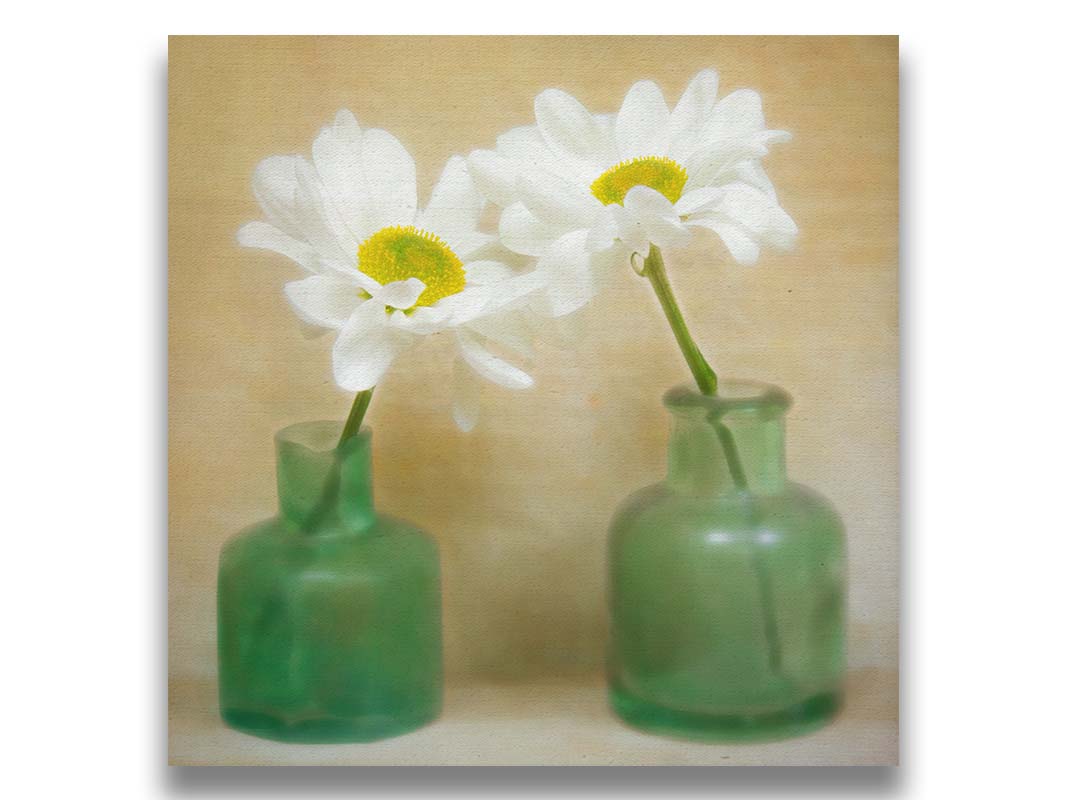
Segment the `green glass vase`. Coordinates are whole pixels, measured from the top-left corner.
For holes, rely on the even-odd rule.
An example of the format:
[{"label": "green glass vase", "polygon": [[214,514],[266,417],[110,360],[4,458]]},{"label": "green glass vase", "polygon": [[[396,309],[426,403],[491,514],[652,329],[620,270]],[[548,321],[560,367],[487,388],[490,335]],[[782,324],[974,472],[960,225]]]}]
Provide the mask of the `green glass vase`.
[{"label": "green glass vase", "polygon": [[228,540],[221,553],[218,578],[218,652],[220,709],[229,726],[265,738],[296,742],[362,742],[397,735],[426,724],[438,715],[442,698],[442,663],[439,556],[433,539],[409,524],[376,513],[372,498],[370,433],[365,431],[336,448],[342,425],[331,422],[308,422],[285,428],[276,435],[279,514]]},{"label": "green glass vase", "polygon": [[783,417],[791,401],[781,389],[757,384],[724,384],[712,398],[685,387],[672,390],[663,399],[673,419],[666,480],[632,494],[617,511],[610,534],[609,575],[612,630],[609,659],[610,698],[617,714],[627,723],[648,731],[697,739],[739,741],[783,738],[812,730],[830,719],[841,703],[844,668],[845,543],[843,525],[828,500],[786,478]]}]

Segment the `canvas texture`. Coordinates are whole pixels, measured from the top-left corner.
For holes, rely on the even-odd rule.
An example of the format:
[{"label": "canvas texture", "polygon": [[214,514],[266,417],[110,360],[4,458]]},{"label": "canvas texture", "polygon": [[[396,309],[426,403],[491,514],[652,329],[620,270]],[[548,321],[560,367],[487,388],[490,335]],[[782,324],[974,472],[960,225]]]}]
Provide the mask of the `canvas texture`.
[{"label": "canvas texture", "polygon": [[[898,563],[898,54],[896,37],[324,37],[174,37],[169,53],[169,655],[172,763],[563,764],[891,764],[897,759]],[[800,233],[792,252],[765,251],[756,267],[741,267],[710,237],[670,255],[670,275],[695,336],[722,377],[759,379],[785,388],[795,400],[787,424],[789,475],[831,498],[848,528],[849,701],[840,719],[813,737],[746,747],[710,746],[643,736],[621,727],[607,712],[601,675],[607,638],[605,542],[612,512],[628,493],[664,474],[669,419],[660,397],[690,377],[648,285],[625,273],[572,321],[580,336],[572,350],[541,345],[529,366],[538,383],[526,392],[484,387],[481,420],[470,434],[458,431],[450,418],[451,356],[434,341],[405,354],[379,387],[367,419],[372,430],[377,506],[432,533],[440,546],[444,585],[445,711],[439,723],[407,737],[360,747],[300,747],[261,742],[223,728],[215,706],[215,583],[219,549],[227,538],[276,509],[273,434],[298,420],[344,419],[352,396],[333,385],[329,339],[304,339],[281,288],[301,271],[274,253],[239,248],[235,231],[260,215],[249,186],[256,163],[274,153],[308,153],[315,134],[341,108],[350,108],[364,126],[386,128],[402,142],[417,162],[421,204],[450,156],[492,146],[499,132],[532,122],[533,98],[548,86],[565,89],[594,111],[615,111],[634,80],[653,79],[673,106],[694,73],[709,66],[720,72],[720,95],[743,86],[759,90],[769,127],[789,130],[794,140],[774,147],[764,164]]]}]

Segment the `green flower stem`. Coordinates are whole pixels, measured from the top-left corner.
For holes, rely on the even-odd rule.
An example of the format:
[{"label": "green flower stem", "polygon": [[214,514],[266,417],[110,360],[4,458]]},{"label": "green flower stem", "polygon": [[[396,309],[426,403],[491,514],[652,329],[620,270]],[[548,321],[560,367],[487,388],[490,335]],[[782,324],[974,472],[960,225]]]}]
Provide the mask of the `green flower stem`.
[{"label": "green flower stem", "polygon": [[734,484],[739,490],[747,491],[748,487],[736,442],[732,433],[720,419],[709,417],[709,420],[716,431]]},{"label": "green flower stem", "polygon": [[[641,274],[648,278],[663,309],[678,344],[702,394],[712,396],[716,394],[718,385],[717,375],[707,362],[688,329],[667,276],[661,250],[652,243]],[[735,440],[729,429],[718,418],[709,418],[718,435],[732,479],[739,490],[747,490],[748,486]]]},{"label": "green flower stem", "polygon": [[335,450],[335,457],[325,481],[322,494],[314,510],[309,516],[304,526],[305,530],[312,531],[318,529],[335,506],[340,492],[340,473],[341,447],[346,441],[359,433],[375,387],[357,393]]},{"label": "green flower stem", "polygon": [[[652,243],[641,274],[648,278],[663,309],[677,342],[702,394],[712,396],[716,394],[718,385],[717,375],[707,362],[693,338],[682,316],[681,311],[667,277],[661,250]],[[732,479],[739,490],[747,490],[748,486],[734,437],[727,427],[717,418],[709,418],[718,435]]]},{"label": "green flower stem", "polygon": [[[650,281],[678,344],[701,393],[708,396],[716,395],[718,386],[717,375],[707,362],[688,329],[666,274],[662,253],[656,245],[651,244],[648,256],[640,273]],[[771,600],[772,596],[769,576],[758,549],[753,551],[753,560],[763,612],[765,635],[768,641],[770,666],[776,673],[781,669],[781,645]],[[739,491],[747,493],[748,485],[740,455],[732,431],[716,416],[708,416],[720,442],[732,480]]]},{"label": "green flower stem", "polygon": [[717,376],[708,363],[693,339],[685,322],[667,277],[661,251],[656,245],[652,244],[642,272],[649,280],[663,309],[677,342],[701,392],[706,395],[716,395],[718,381]]},{"label": "green flower stem", "polygon": [[357,393],[347,419],[338,444],[338,448],[346,441],[359,433],[365,415],[369,406],[375,387],[371,388]]}]

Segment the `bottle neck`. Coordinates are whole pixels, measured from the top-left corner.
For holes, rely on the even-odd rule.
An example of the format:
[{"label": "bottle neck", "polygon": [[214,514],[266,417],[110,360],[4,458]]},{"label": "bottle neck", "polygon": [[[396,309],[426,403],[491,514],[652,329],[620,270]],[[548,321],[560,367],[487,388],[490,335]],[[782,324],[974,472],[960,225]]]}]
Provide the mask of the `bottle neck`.
[{"label": "bottle neck", "polygon": [[374,521],[370,431],[365,431],[349,439],[340,447],[335,447],[341,433],[341,424],[333,422],[309,422],[291,426],[279,432],[276,439],[278,492],[280,513],[293,524],[309,533],[323,530],[357,532],[370,528]]},{"label": "bottle neck", "polygon": [[[784,436],[784,413],[789,399],[782,393],[768,391],[744,402],[726,398],[693,398],[687,394],[684,402],[672,402],[672,395],[668,394],[667,405],[672,414],[672,427],[668,449],[668,484],[679,493],[712,496],[741,492],[772,494],[782,491],[787,481]],[[675,391],[674,400],[682,396]]]}]

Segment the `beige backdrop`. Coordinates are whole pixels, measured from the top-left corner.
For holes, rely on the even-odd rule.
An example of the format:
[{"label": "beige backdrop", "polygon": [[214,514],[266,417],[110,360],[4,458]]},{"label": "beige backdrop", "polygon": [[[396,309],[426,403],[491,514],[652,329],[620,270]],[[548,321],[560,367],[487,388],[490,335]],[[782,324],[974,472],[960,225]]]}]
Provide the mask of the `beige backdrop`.
[{"label": "beige backdrop", "polygon": [[[178,38],[170,42],[169,91],[170,666],[173,716],[194,700],[210,710],[214,670],[214,578],[219,545],[245,525],[272,513],[275,502],[272,434],[292,421],[344,417],[351,398],[332,385],[328,340],[304,340],[280,290],[299,270],[275,254],[238,248],[234,232],[259,213],[249,187],[254,165],[269,154],[309,151],[314,136],[339,108],[349,107],[363,124],[394,132],[416,159],[422,202],[449,155],[492,146],[497,133],[531,121],[533,97],[545,87],[564,87],[595,111],[614,111],[635,79],[654,78],[673,105],[693,73],[710,65],[721,72],[721,93],[748,86],[761,92],[769,127],[791,130],[795,140],[775,148],[765,164],[801,234],[793,253],[767,254],[756,268],[739,268],[714,241],[670,257],[669,270],[695,334],[722,376],[764,379],[787,388],[795,398],[788,435],[791,475],[832,497],[847,524],[850,550],[850,667],[883,675],[868,714],[893,725],[894,736],[879,741],[881,763],[895,759],[898,491],[897,206],[897,38]],[[433,343],[412,353],[382,382],[371,409],[378,504],[434,533],[441,546],[444,579],[446,666],[450,686],[595,679],[606,639],[604,539],[612,511],[627,493],[664,473],[667,418],[659,397],[688,374],[647,284],[628,274],[584,315],[585,336],[573,353],[543,348],[534,367],[539,385],[522,394],[487,387],[482,423],[468,436],[456,431],[449,417],[450,361]],[[201,687],[190,695],[174,688],[183,682]],[[219,723],[205,716],[202,733]]]}]

